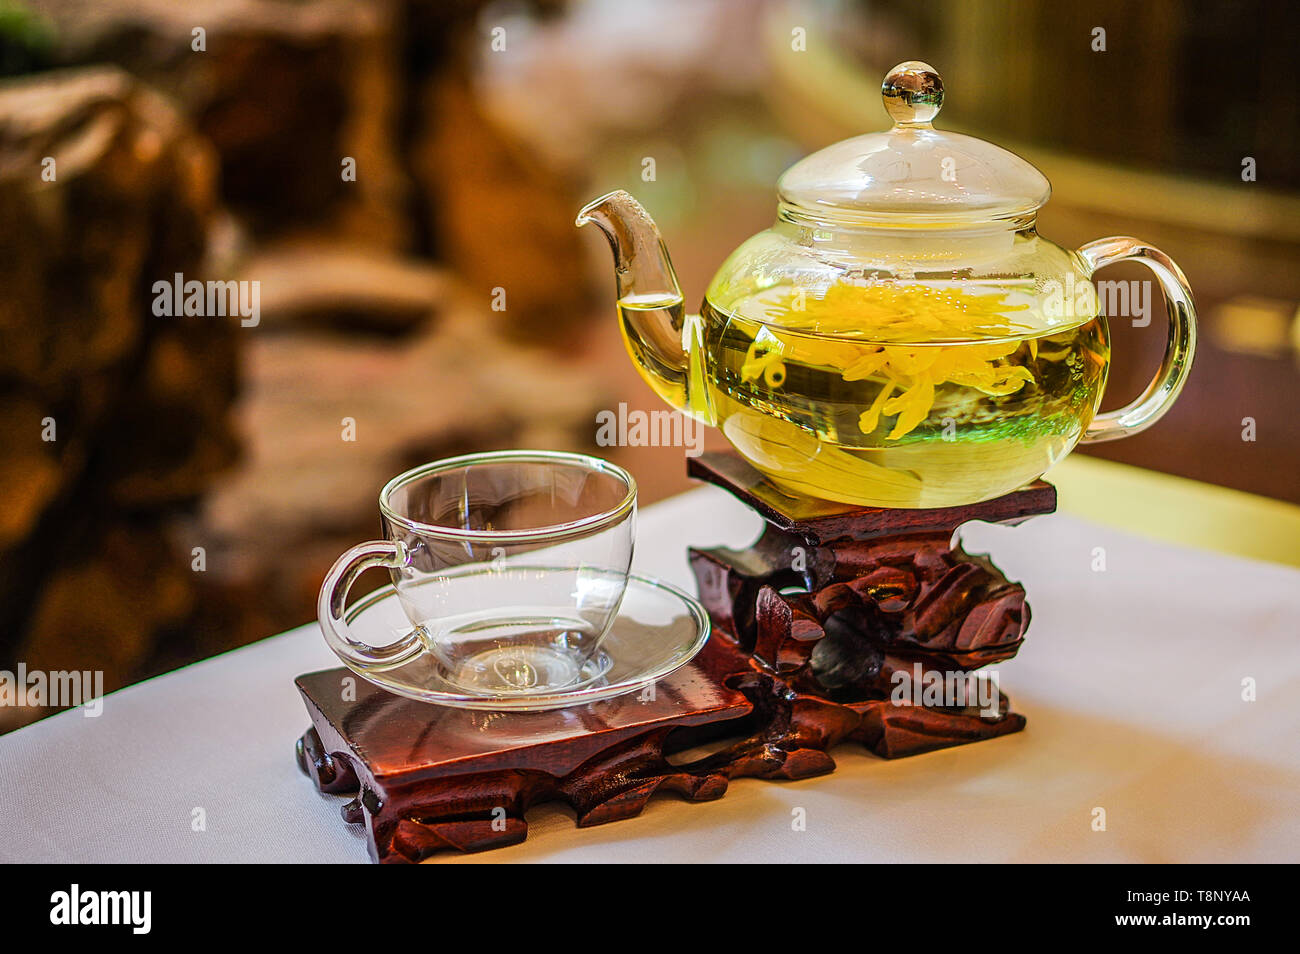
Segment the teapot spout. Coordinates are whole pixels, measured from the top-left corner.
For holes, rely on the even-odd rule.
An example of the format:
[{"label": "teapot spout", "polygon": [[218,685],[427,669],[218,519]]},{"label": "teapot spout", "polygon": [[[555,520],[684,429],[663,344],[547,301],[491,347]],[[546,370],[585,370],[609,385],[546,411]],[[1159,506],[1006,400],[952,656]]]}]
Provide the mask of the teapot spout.
[{"label": "teapot spout", "polygon": [[657,226],[642,206],[628,193],[622,190],[611,192],[592,201],[581,209],[576,220],[579,227],[592,223],[598,226],[608,239],[614,256],[618,297],[620,301],[631,296],[641,299],[659,298],[683,300],[675,272]]},{"label": "teapot spout", "polygon": [[605,235],[613,251],[620,324],[626,346],[640,373],[660,397],[679,410],[708,421],[707,408],[698,405],[705,397],[698,388],[692,393],[692,370],[700,361],[699,317],[685,315],[684,301],[671,260],[655,223],[642,207],[628,192],[614,191],[584,206],[575,221],[578,226],[595,223]]}]

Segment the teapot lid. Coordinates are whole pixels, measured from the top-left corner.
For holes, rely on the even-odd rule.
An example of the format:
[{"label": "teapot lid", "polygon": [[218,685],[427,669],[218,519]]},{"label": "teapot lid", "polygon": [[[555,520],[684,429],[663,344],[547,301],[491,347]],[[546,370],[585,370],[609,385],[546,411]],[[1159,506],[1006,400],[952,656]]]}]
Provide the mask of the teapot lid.
[{"label": "teapot lid", "polygon": [[1014,153],[979,138],[933,129],[932,122],[942,107],[944,90],[941,78],[931,66],[919,61],[907,61],[893,68],[882,82],[882,98],[895,126],[887,131],[870,133],[835,143],[797,162],[784,173],[778,183],[778,199],[814,218],[865,224],[931,224],[986,221],[1032,214],[1048,200],[1051,184],[1035,166]]}]

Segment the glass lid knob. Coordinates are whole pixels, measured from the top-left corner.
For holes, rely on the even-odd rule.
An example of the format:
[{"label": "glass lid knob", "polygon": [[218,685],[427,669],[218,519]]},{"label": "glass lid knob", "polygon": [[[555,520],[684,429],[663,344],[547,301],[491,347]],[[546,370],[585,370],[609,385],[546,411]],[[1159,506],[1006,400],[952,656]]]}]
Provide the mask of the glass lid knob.
[{"label": "glass lid knob", "polygon": [[944,95],[942,79],[933,67],[921,61],[906,61],[892,68],[883,81],[881,91],[885,107],[891,119],[899,126],[928,126],[941,109]]}]

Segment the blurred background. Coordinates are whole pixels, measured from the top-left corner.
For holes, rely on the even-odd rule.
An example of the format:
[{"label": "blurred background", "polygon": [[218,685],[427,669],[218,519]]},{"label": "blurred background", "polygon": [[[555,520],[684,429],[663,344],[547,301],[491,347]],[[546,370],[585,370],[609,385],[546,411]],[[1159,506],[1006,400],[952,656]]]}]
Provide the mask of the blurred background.
[{"label": "blurred background", "polygon": [[[1039,231],[1066,247],[1114,233],[1140,235],[1176,258],[1196,291],[1203,341],[1187,391],[1160,425],[1139,438],[1080,451],[1300,503],[1300,129],[1299,6],[1278,2],[1091,2],[592,0],[493,3],[444,0],[0,0],[0,669],[103,669],[106,691],[311,620],[320,578],[340,551],[377,531],[376,492],[388,477],[418,462],[472,450],[530,445],[601,452],[633,469],[645,504],[687,488],[681,448],[595,448],[597,409],[661,407],[625,358],[616,328],[608,251],[598,234],[573,228],[577,208],[605,190],[627,187],[659,221],[692,304],[728,251],[773,220],[777,175],[796,159],[833,141],[888,125],[878,94],[881,76],[898,61],[924,58],[941,72],[948,92],[940,126],[990,138],[1034,161],[1055,186]],[[238,318],[154,316],[152,284],[173,277],[260,282],[260,323],[243,328]],[[1161,311],[1147,329],[1116,321],[1107,408],[1124,404],[1144,387],[1165,348]],[[46,713],[0,707],[0,732]],[[1242,441],[1245,418],[1255,421],[1256,441]],[[1147,278],[1117,267],[1107,278]]]}]

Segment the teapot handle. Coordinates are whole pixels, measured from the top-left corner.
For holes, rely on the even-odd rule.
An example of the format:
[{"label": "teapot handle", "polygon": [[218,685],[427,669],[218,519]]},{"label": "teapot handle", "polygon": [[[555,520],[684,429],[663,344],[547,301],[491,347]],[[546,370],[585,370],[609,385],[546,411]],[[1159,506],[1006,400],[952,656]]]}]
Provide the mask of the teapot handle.
[{"label": "teapot handle", "polygon": [[1154,272],[1162,287],[1169,321],[1168,343],[1160,368],[1142,395],[1125,407],[1096,416],[1081,438],[1080,443],[1102,442],[1126,437],[1146,429],[1164,415],[1179,394],[1189,374],[1196,346],[1196,322],[1193,298],[1185,276],[1173,260],[1160,250],[1132,237],[1108,237],[1085,244],[1078,252],[1092,274],[1103,267],[1122,261],[1138,261]]}]

